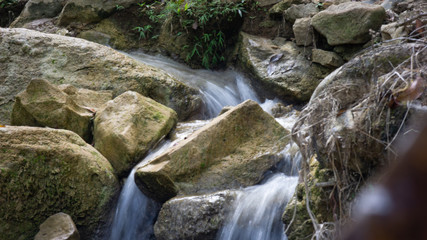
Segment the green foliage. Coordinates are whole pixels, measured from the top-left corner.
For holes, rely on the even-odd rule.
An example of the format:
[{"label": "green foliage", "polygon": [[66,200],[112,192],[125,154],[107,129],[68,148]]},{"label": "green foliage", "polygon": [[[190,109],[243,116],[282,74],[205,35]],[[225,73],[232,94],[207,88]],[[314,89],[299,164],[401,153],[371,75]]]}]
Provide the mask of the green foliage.
[{"label": "green foliage", "polygon": [[148,37],[148,35],[151,31],[152,30],[152,26],[150,25],[146,25],[142,27],[136,27],[132,30],[135,30],[139,32],[139,35],[140,39],[143,38],[144,38],[144,39]]},{"label": "green foliage", "polygon": [[10,6],[18,2],[18,0],[0,0],[0,8],[5,8]]},{"label": "green foliage", "polygon": [[[221,29],[221,21],[227,21],[231,22],[237,16],[242,17],[245,10],[245,0],[237,3],[218,0],[170,0],[165,3],[155,2],[148,4],[146,2],[138,4],[141,8],[141,12],[147,16],[153,23],[162,23],[169,17],[173,17],[179,25],[174,27],[175,31],[174,36],[180,36],[186,34],[192,45],[183,47],[190,49],[186,57],[187,62],[194,60],[195,57],[201,60],[202,65],[206,68],[211,68],[217,66],[226,60],[223,54],[226,47],[226,35]],[[146,34],[145,27],[137,27],[136,29],[144,39]]]}]

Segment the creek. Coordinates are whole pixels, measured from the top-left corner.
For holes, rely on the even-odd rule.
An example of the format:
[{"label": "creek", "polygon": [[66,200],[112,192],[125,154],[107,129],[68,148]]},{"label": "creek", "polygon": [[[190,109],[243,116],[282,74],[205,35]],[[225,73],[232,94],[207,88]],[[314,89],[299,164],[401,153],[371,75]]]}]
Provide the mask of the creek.
[{"label": "creek", "polygon": [[[224,106],[234,106],[248,99],[258,102],[265,111],[271,114],[271,109],[279,100],[266,100],[262,102],[246,78],[238,72],[230,69],[223,71],[195,70],[162,56],[151,56],[138,51],[126,54],[138,61],[163,70],[177,79],[199,90],[204,103],[204,111],[201,120],[178,124],[175,140],[165,140],[139,163],[131,172],[127,179],[120,195],[113,222],[111,227],[110,240],[122,240],[149,239],[153,238],[153,226],[158,213],[161,208],[160,204],[142,194],[137,187],[134,181],[134,172],[137,167],[147,163],[207,123],[219,114]],[[295,146],[288,145],[282,152],[280,158],[282,159],[274,171],[266,173],[264,180],[258,185],[246,188],[238,195],[226,223],[217,235],[217,239],[257,239],[261,240],[274,239],[286,239],[280,217],[297,184],[299,153],[293,160],[289,150]],[[286,128],[290,129],[297,118],[292,114],[285,117],[275,119]]]}]

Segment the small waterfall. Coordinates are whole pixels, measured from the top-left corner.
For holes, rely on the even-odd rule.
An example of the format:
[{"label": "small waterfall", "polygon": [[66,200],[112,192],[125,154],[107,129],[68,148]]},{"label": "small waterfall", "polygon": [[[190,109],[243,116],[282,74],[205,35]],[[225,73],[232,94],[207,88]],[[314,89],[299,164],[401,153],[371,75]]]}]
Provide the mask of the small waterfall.
[{"label": "small waterfall", "polygon": [[298,182],[298,168],[301,157],[301,153],[296,155],[294,162],[286,152],[285,159],[278,165],[281,172],[271,174],[262,184],[244,189],[237,198],[227,222],[218,235],[218,239],[223,240],[267,240],[280,240],[287,239],[284,230],[284,226],[281,220],[281,216],[287,203],[290,199]]},{"label": "small waterfall", "polygon": [[260,100],[255,92],[250,86],[248,81],[239,73],[232,70],[216,71],[197,69],[192,69],[185,65],[176,62],[168,58],[161,56],[152,56],[138,51],[127,54],[130,56],[143,63],[163,70],[173,76],[178,80],[183,82],[190,86],[198,88],[203,98],[205,105],[205,119],[213,118],[219,114],[223,107],[228,106],[234,106],[246,100],[250,99],[260,103]]},{"label": "small waterfall", "polygon": [[[297,182],[297,178],[293,173],[297,172],[295,166],[289,159],[281,162],[277,168],[282,170],[278,173],[272,173],[262,185],[247,188],[239,197],[234,213],[229,222],[223,229],[219,238],[224,239],[284,239],[283,228],[280,218],[283,209],[293,192]],[[265,111],[271,113],[271,109],[279,100],[267,100],[261,104],[260,100],[245,78],[239,73],[231,70],[219,71],[195,70],[164,57],[147,55],[141,52],[134,52],[127,55],[145,64],[162,69],[184,83],[199,89],[205,104],[205,119],[216,117],[224,106],[234,106],[248,99],[257,101]],[[112,226],[109,240],[122,240],[149,239],[153,237],[153,225],[160,208],[160,205],[142,194],[134,183],[134,171],[140,165],[145,164],[165,151],[170,147],[207,123],[201,120],[188,123],[179,123],[177,128],[176,139],[172,141],[165,141],[132,170],[122,190]],[[294,116],[287,119],[276,119],[285,127],[295,120]],[[288,153],[290,149],[285,149],[283,153]]]},{"label": "small waterfall", "polygon": [[177,142],[180,141],[193,132],[207,123],[209,121],[194,121],[194,122],[179,124],[176,129],[183,129],[176,133],[176,139],[173,141],[165,141],[144,158],[131,172],[125,183],[120,195],[113,222],[111,227],[110,240],[125,240],[148,239],[152,238],[154,234],[153,229],[154,222],[160,209],[161,205],[153,200],[145,196],[137,187],[134,180],[134,175],[135,169],[139,166],[147,163],[165,151],[171,146]]}]

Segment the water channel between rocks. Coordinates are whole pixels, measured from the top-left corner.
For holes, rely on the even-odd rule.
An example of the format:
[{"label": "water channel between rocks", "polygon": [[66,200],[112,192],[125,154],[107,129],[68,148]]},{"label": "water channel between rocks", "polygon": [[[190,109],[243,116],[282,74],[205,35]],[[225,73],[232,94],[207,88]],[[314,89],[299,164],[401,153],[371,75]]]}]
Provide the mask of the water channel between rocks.
[{"label": "water channel between rocks", "polygon": [[[246,188],[239,193],[223,228],[218,232],[217,239],[257,239],[261,240],[274,239],[286,239],[280,217],[286,204],[291,197],[297,184],[298,172],[299,154],[290,154],[295,146],[288,145],[282,152],[280,156],[282,160],[277,167],[277,171],[267,174],[264,180],[258,185]],[[127,55],[143,63],[162,69],[179,80],[199,90],[205,106],[204,119],[211,119],[217,116],[224,106],[234,106],[248,99],[258,102],[265,111],[271,114],[271,109],[279,100],[267,100],[261,104],[260,99],[250,85],[248,80],[241,74],[232,70],[219,71],[195,70],[165,57],[147,55],[141,52],[132,52]],[[134,168],[127,179],[120,195],[111,230],[109,240],[123,240],[150,239],[153,235],[153,226],[161,205],[142,194],[134,182],[134,172],[137,167],[146,164],[169,148],[209,122],[209,120],[199,120],[186,123],[179,123],[176,132],[176,138],[172,140],[165,140]],[[291,114],[284,117],[275,119],[283,126],[289,130],[297,118]]]}]

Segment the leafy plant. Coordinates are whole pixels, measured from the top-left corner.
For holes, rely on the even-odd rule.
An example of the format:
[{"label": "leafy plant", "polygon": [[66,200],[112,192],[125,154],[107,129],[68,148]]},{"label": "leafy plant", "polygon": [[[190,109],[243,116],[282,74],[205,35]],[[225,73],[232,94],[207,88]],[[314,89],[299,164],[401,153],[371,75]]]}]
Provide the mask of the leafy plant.
[{"label": "leafy plant", "polygon": [[152,26],[150,25],[146,25],[142,27],[136,27],[132,30],[135,30],[139,32],[139,35],[140,39],[143,38],[144,38],[144,39],[148,37],[148,35],[152,30]]},{"label": "leafy plant", "polygon": [[[171,30],[175,36],[187,35],[190,45],[182,47],[190,49],[186,57],[186,61],[189,62],[195,58],[200,59],[202,65],[206,68],[212,68],[225,61],[225,58],[223,54],[226,47],[226,34],[221,29],[221,24],[224,25],[223,21],[233,21],[237,15],[242,17],[245,10],[246,0],[237,3],[218,0],[171,0],[164,3],[156,1],[150,4],[145,3],[140,3],[141,13],[145,14],[153,24],[161,23],[171,16],[174,20],[171,24]],[[146,29],[146,26],[134,28],[140,33],[140,38],[146,38],[147,33],[151,32],[151,28]],[[172,26],[178,22],[180,26]]]}]

